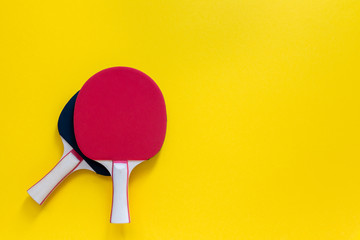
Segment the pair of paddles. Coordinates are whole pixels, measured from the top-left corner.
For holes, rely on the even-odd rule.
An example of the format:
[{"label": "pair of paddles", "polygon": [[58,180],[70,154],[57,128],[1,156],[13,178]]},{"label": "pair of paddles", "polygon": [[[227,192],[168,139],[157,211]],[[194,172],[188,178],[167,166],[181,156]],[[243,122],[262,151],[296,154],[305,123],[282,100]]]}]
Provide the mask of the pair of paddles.
[{"label": "pair of paddles", "polygon": [[111,218],[111,223],[130,223],[128,196],[128,188],[129,176],[133,168],[140,163],[151,158],[160,151],[165,137],[167,120],[164,98],[158,86],[149,76],[135,69],[124,67],[115,67],[103,70],[91,77],[84,85],[79,92],[72,97],[61,112],[58,123],[58,130],[64,145],[64,154],[56,166],[38,182],[28,190],[29,195],[38,203],[42,204],[54,189],[71,173],[80,169],[87,169],[106,176],[112,176],[113,184],[113,192]]}]

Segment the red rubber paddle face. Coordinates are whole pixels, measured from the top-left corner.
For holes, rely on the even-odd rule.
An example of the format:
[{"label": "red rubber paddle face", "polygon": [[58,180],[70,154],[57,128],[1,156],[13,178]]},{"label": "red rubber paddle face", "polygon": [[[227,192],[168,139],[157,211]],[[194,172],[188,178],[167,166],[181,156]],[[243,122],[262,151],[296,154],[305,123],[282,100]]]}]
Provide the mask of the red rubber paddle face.
[{"label": "red rubber paddle face", "polygon": [[163,96],[159,88],[153,80],[145,74],[135,69],[124,67],[115,67],[103,70],[91,77],[83,86],[78,95],[75,106],[74,117],[74,128],[76,140],[81,151],[88,157],[95,160],[146,160],[152,157],[160,150],[164,140],[166,131],[166,110]]}]

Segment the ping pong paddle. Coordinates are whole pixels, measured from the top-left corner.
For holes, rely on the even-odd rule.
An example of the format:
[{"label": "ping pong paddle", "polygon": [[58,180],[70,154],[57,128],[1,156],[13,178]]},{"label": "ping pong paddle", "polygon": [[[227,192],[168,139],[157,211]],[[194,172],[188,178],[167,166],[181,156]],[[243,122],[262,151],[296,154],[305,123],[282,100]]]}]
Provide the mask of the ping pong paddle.
[{"label": "ping pong paddle", "polygon": [[87,169],[95,172],[100,175],[111,176],[109,170],[101,164],[86,157],[79,149],[75,138],[73,124],[73,116],[75,103],[78,93],[76,93],[63,108],[58,121],[58,130],[64,146],[64,153],[58,164],[45,176],[28,190],[29,195],[40,205],[44,202],[53,190],[72,172],[82,169]]},{"label": "ping pong paddle", "polygon": [[124,67],[115,67],[100,71],[89,79],[80,90],[75,104],[74,117],[74,128],[76,140],[82,153],[92,159],[112,165],[113,197],[111,223],[130,223],[128,197],[129,163],[148,160],[160,151],[165,137],[167,119],[164,98],[158,86],[149,76],[135,69]]}]

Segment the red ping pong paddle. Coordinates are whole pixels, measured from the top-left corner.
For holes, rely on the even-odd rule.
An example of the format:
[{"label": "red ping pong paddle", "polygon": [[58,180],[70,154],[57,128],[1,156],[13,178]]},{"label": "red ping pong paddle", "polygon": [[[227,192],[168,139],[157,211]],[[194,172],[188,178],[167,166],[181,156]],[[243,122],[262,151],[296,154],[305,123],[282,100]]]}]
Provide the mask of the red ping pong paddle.
[{"label": "red ping pong paddle", "polygon": [[166,134],[166,109],[163,96],[158,86],[149,76],[135,69],[124,67],[115,67],[101,71],[90,78],[81,89],[75,104],[74,117],[74,128],[76,140],[82,153],[91,159],[101,161],[112,161],[113,201],[111,219],[112,223],[130,223],[128,199],[129,162],[150,159],[161,149]]}]

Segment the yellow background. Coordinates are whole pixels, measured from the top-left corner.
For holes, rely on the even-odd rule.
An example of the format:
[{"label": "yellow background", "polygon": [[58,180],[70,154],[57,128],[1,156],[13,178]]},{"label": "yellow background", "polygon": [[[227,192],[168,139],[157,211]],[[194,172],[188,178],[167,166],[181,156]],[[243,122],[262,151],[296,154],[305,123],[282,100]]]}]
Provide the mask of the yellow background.
[{"label": "yellow background", "polygon": [[[1,173],[0,222],[2,239],[251,239],[331,240],[360,239],[360,126],[360,0],[315,0],[177,1],[125,1],[107,0],[23,1],[13,0],[1,2],[0,73],[0,145]],[[25,191],[54,166],[62,154],[62,144],[57,132],[57,120],[63,106],[91,75],[110,66],[130,66],[144,71],[158,83],[165,97],[168,114],[168,131],[162,151],[157,158],[142,164],[135,169],[131,178],[129,192],[132,223],[127,225],[113,225],[109,223],[112,185],[110,178],[84,171],[73,174],[59,187],[43,206],[38,206]]]}]

